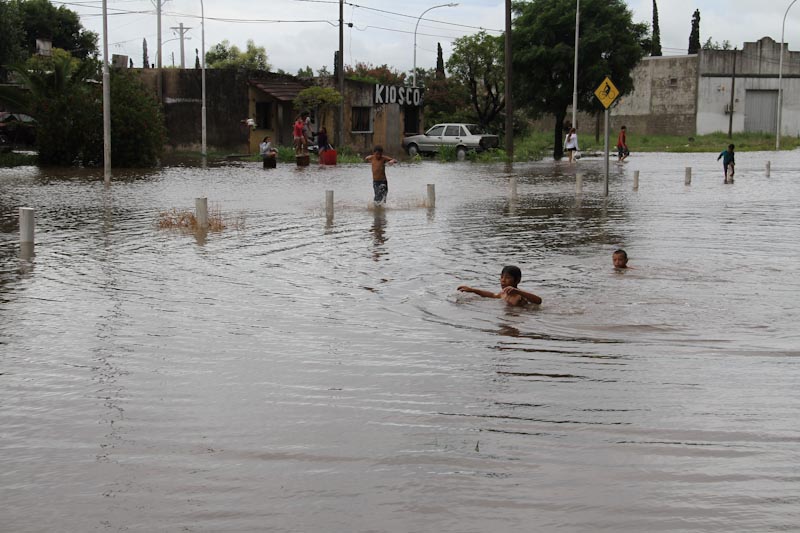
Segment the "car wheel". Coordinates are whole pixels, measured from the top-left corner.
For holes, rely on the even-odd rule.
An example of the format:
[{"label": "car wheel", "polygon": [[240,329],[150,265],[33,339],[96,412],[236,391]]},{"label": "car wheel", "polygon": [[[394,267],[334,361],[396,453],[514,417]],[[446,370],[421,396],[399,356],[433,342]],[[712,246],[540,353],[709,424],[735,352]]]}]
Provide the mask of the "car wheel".
[{"label": "car wheel", "polygon": [[466,158],[466,148],[462,146],[459,146],[456,150],[457,161],[464,161]]}]

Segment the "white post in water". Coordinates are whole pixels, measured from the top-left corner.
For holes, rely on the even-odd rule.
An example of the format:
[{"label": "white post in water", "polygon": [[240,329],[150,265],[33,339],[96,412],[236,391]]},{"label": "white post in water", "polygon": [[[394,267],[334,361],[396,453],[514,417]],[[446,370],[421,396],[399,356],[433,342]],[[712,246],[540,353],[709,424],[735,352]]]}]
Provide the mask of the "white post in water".
[{"label": "white post in water", "polygon": [[582,194],[582,189],[583,175],[580,173],[576,172],[576,187],[575,191],[577,195],[578,195]]},{"label": "white post in water", "polygon": [[19,207],[19,220],[20,242],[22,244],[28,244],[32,245],[34,243],[35,217],[35,211],[33,208],[23,207]]},{"label": "white post in water", "polygon": [[766,166],[766,177],[770,177],[771,171],[771,161],[767,161]]},{"label": "white post in water", "polygon": [[435,184],[427,184],[427,208],[435,208]]},{"label": "white post in water", "polygon": [[691,184],[692,174],[692,168],[690,167],[686,167],[685,170],[685,185],[689,185]]},{"label": "white post in water", "polygon": [[640,172],[641,171],[638,170],[634,171],[633,184],[633,190],[637,192],[639,185],[639,176]]},{"label": "white post in water", "polygon": [[326,190],[326,219],[332,219],[334,214],[334,190]]},{"label": "white post in water", "polygon": [[516,199],[518,194],[517,189],[517,178],[515,177],[511,177],[510,180],[510,190],[511,198]]},{"label": "white post in water", "polygon": [[207,198],[196,198],[195,202],[196,206],[196,218],[198,227],[203,228],[208,228],[208,215]]}]

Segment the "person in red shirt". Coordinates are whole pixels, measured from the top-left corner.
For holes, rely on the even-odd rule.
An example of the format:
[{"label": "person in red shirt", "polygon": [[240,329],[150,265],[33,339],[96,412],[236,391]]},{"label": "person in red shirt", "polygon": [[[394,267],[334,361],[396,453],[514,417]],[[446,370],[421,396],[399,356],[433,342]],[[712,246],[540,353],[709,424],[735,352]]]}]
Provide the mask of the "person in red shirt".
[{"label": "person in red shirt", "polygon": [[306,151],[306,139],[304,134],[304,130],[305,122],[302,116],[298,116],[294,124],[293,129],[293,142],[296,155],[300,155]]},{"label": "person in red shirt", "polygon": [[627,144],[626,139],[626,126],[622,125],[618,138],[617,146],[618,152],[618,161],[621,162],[625,160],[630,154]]}]

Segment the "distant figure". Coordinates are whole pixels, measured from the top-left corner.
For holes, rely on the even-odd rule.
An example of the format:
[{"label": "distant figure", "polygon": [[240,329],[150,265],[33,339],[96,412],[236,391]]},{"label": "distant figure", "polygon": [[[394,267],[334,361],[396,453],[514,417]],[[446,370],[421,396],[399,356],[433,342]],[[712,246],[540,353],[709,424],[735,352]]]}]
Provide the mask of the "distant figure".
[{"label": "distant figure", "polygon": [[622,249],[618,249],[612,253],[612,257],[613,265],[615,269],[625,269],[632,268],[627,265],[628,261],[628,257],[626,251]]},{"label": "distant figure", "polygon": [[501,272],[500,281],[501,291],[497,293],[481,289],[477,289],[464,285],[458,287],[457,291],[474,293],[487,298],[496,298],[505,300],[510,305],[517,306],[521,306],[529,303],[538,305],[542,303],[542,299],[538,296],[532,293],[516,288],[521,280],[521,270],[516,266],[505,266]]},{"label": "distant figure", "polygon": [[396,160],[383,154],[383,149],[381,145],[376,145],[373,150],[373,154],[365,158],[366,161],[371,163],[373,181],[374,197],[375,206],[385,205],[388,194],[388,182],[386,177],[385,168],[386,164],[393,164],[397,162]]},{"label": "distant figure", "polygon": [[722,151],[716,160],[722,159],[723,161],[724,183],[733,182],[735,162],[734,144],[729,144],[727,150]]},{"label": "distant figure", "polygon": [[313,134],[311,128],[311,120],[308,111],[302,113],[301,117],[303,118],[303,134],[305,141],[306,148],[313,142]]},{"label": "distant figure", "polygon": [[262,158],[264,168],[275,168],[277,152],[272,146],[270,136],[266,136],[262,141],[259,146],[260,154]]},{"label": "distant figure", "polygon": [[298,116],[294,124],[293,129],[293,142],[296,155],[302,155],[306,150],[306,145],[304,133],[304,126],[305,124],[303,116]]},{"label": "distant figure", "polygon": [[326,150],[331,148],[328,139],[327,129],[323,126],[315,135],[317,139],[317,145],[320,153]]},{"label": "distant figure", "polygon": [[565,147],[567,150],[569,158],[569,163],[573,163],[575,155],[578,149],[578,140],[576,132],[576,128],[572,127],[569,131],[565,139]]},{"label": "distant figure", "polygon": [[618,162],[624,161],[630,154],[627,143],[626,134],[626,126],[623,125],[620,130],[618,137],[617,147],[618,151]]}]

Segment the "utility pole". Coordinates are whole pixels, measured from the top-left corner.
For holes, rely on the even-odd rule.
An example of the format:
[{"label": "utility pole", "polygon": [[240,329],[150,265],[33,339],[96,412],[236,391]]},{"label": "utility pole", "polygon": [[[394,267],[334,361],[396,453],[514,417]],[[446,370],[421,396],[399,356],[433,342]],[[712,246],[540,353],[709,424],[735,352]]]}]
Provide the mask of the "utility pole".
[{"label": "utility pole", "polygon": [[734,109],[735,97],[735,88],[736,66],[736,58],[738,50],[738,47],[734,49],[733,56],[733,68],[731,86],[730,112],[729,121],[729,128],[728,135],[729,139],[732,138],[732,129]]},{"label": "utility pole", "polygon": [[342,97],[338,112],[338,123],[337,140],[341,150],[344,145],[344,84],[344,72],[343,68],[344,62],[343,58],[344,56],[344,21],[343,23],[344,0],[339,0],[339,43],[338,66],[338,80],[339,91]]},{"label": "utility pole", "polygon": [[162,45],[161,12],[162,5],[168,0],[154,0],[156,4],[157,18],[157,55],[156,66],[158,70],[157,75],[157,85],[159,102],[163,102],[163,96],[162,59]]},{"label": "utility pole", "polygon": [[[185,70],[185,63],[184,40],[184,36],[192,27],[185,27],[181,21],[178,27],[171,27],[171,29],[179,34],[180,44],[180,68]],[[190,37],[185,40],[191,40]]]},{"label": "utility pole", "polygon": [[513,164],[514,152],[513,125],[512,78],[512,40],[512,23],[511,0],[506,0],[505,5],[505,46],[504,50],[505,54],[505,82],[505,95],[504,93],[506,115],[505,126],[505,147],[508,160]]}]

